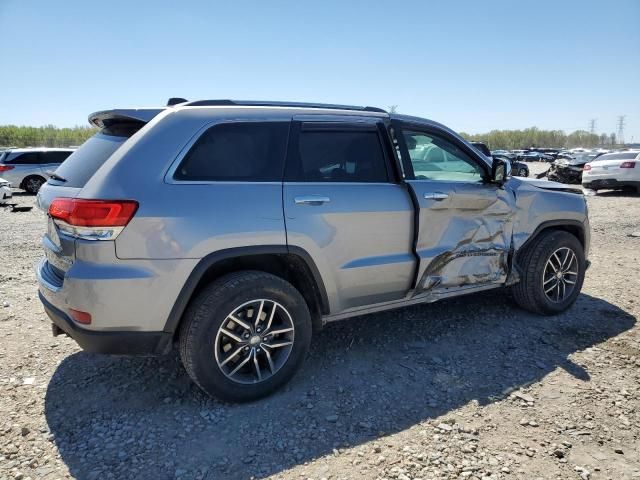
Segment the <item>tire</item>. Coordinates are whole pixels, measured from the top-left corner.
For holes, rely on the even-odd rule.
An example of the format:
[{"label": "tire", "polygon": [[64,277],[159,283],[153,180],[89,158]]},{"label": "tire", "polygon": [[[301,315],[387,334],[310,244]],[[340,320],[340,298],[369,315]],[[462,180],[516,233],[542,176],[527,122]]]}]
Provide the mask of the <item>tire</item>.
[{"label": "tire", "polygon": [[[584,279],[586,264],[583,247],[577,238],[570,233],[558,230],[552,230],[543,233],[532,241],[519,256],[518,263],[522,270],[521,279],[512,289],[516,303],[525,310],[544,315],[552,315],[560,313],[567,309],[575,302],[581,290]],[[568,251],[572,252],[575,257],[575,263],[573,257],[566,257],[566,262],[571,258],[571,264],[565,267],[560,265],[565,258],[564,254]],[[553,274],[555,266],[566,272],[558,278],[557,274]],[[564,284],[546,294],[545,291],[559,283]],[[560,298],[560,292],[565,295]],[[575,272],[570,276],[568,272]],[[551,259],[555,252],[556,257]],[[547,266],[550,261],[552,266]]]},{"label": "tire", "polygon": [[525,169],[523,168],[518,171],[518,176],[523,177],[528,177],[528,171]]},{"label": "tire", "polygon": [[[179,333],[180,353],[185,369],[196,384],[208,394],[225,401],[244,402],[255,400],[271,394],[290,380],[302,363],[310,344],[312,332],[312,323],[308,307],[303,297],[292,285],[280,278],[264,272],[254,271],[242,271],[225,275],[205,287],[190,304],[183,319]],[[290,330],[270,337],[265,332],[278,332]],[[238,324],[231,319],[232,313]],[[262,320],[255,322],[258,315]],[[264,313],[260,317],[256,311]]]},{"label": "tire", "polygon": [[37,194],[42,185],[47,181],[44,178],[36,175],[32,175],[25,178],[23,181],[24,190],[32,194]]}]

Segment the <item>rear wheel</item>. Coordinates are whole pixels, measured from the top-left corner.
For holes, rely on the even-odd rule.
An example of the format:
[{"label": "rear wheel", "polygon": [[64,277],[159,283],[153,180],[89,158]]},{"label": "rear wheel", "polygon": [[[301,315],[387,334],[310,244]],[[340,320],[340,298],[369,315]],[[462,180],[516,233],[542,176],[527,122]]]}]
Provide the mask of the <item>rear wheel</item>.
[{"label": "rear wheel", "polygon": [[42,177],[35,175],[27,177],[23,182],[24,188],[27,192],[33,194],[37,194],[39,190],[46,180]]},{"label": "rear wheel", "polygon": [[255,400],[270,394],[290,380],[302,362],[310,344],[312,328],[309,310],[302,296],[292,285],[280,278],[264,272],[244,271],[224,276],[207,286],[192,303],[185,314],[180,333],[180,354],[185,367],[194,382],[207,393],[225,400],[239,402]]},{"label": "rear wheel", "polygon": [[556,230],[552,230],[542,234],[520,254],[518,262],[522,269],[522,275],[519,283],[513,287],[514,298],[521,308],[540,314],[549,315],[560,313],[570,307],[575,301],[581,290],[583,284],[586,265],[583,247],[575,236],[567,232]]},{"label": "rear wheel", "polygon": [[523,177],[527,177],[528,175],[528,171],[526,169],[522,168],[518,171],[518,176]]}]

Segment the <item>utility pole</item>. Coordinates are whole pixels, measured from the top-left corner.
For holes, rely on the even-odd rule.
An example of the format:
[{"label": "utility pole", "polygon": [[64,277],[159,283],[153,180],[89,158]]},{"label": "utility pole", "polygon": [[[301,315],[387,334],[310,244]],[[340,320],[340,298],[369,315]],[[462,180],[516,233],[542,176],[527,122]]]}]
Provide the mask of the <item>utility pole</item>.
[{"label": "utility pole", "polygon": [[596,123],[597,119],[590,119],[589,122],[589,132],[592,136],[593,135],[596,133]]},{"label": "utility pole", "polygon": [[617,117],[618,121],[617,122],[617,140],[619,144],[623,144],[625,143],[624,138],[624,131],[625,121],[626,115],[621,115]]}]

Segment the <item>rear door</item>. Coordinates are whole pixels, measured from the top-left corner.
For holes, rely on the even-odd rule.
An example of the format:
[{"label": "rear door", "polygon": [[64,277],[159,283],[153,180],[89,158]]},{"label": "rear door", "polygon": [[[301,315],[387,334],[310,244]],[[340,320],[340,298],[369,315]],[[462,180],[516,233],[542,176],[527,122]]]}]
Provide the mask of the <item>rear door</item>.
[{"label": "rear door", "polygon": [[504,282],[508,273],[508,259],[511,243],[511,235],[515,204],[512,194],[502,187],[485,181],[491,168],[474,151],[450,133],[431,126],[398,122],[395,129],[400,146],[407,183],[413,191],[419,210],[416,249],[419,259],[416,292],[445,294],[471,287],[499,284]]},{"label": "rear door", "polygon": [[288,246],[301,248],[311,255],[324,279],[332,313],[338,313],[346,309],[402,298],[410,289],[416,264],[412,251],[413,208],[407,187],[398,182],[389,159],[392,154],[391,146],[380,119],[370,117],[307,116],[294,118],[289,145],[283,197]]}]

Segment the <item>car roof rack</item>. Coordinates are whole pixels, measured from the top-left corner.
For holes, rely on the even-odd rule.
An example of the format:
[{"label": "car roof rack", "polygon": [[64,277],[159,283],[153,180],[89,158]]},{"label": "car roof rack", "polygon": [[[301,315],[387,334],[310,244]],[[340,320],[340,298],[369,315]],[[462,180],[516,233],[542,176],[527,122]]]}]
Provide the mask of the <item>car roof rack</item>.
[{"label": "car roof rack", "polygon": [[248,106],[283,107],[314,108],[359,111],[387,113],[385,110],[375,107],[317,103],[297,102],[275,101],[262,101],[240,100],[219,99],[215,100],[203,100],[180,103],[180,106]]}]

